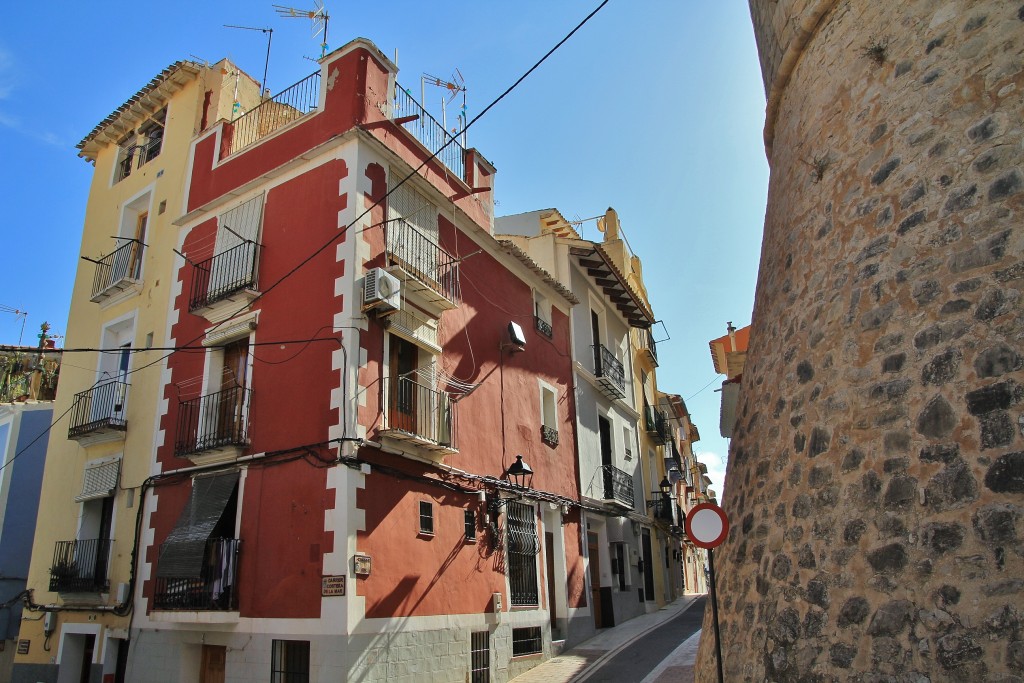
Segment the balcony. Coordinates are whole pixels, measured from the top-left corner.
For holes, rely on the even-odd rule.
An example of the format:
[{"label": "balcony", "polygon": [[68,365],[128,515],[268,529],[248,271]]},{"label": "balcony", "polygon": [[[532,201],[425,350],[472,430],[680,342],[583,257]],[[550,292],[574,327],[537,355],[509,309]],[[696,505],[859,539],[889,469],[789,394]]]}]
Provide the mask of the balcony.
[{"label": "balcony", "polygon": [[76,394],[72,405],[68,438],[74,440],[96,442],[121,438],[126,429],[126,398],[129,385],[119,381],[109,381],[83,392]]},{"label": "balcony", "polygon": [[554,447],[558,445],[559,441],[559,437],[557,428],[546,426],[548,425],[541,425],[541,438],[543,442],[549,446]]},{"label": "balcony", "polygon": [[91,301],[97,303],[102,302],[123,291],[137,286],[140,281],[141,268],[144,245],[137,240],[133,239],[127,241],[113,252],[94,261],[95,269],[91,295]]},{"label": "balcony", "polygon": [[611,465],[607,465],[603,468],[603,497],[604,501],[622,505],[630,509],[634,508],[634,500],[633,479],[631,475]]},{"label": "balcony", "polygon": [[645,406],[644,416],[645,428],[650,439],[657,444],[665,444],[672,441],[669,421],[665,413],[651,406]]},{"label": "balcony", "polygon": [[406,295],[417,294],[427,302],[443,310],[455,309],[460,300],[459,261],[453,256],[405,220],[394,220],[385,225],[385,240],[388,260],[395,266],[389,270],[403,281],[403,288]]},{"label": "balcony", "polygon": [[49,590],[53,592],[68,593],[97,593],[109,591],[108,560],[112,541],[108,539],[89,539],[84,540],[60,541],[56,543],[50,574]]},{"label": "balcony", "polygon": [[538,332],[549,339],[553,338],[553,329],[551,324],[539,316],[535,316],[535,326]]},{"label": "balcony", "polygon": [[671,498],[660,498],[646,501],[651,515],[654,519],[663,521],[671,524],[675,524],[676,520],[673,515],[676,508],[673,504]]},{"label": "balcony", "polygon": [[242,387],[233,387],[228,389],[189,400],[180,402],[174,454],[179,457],[187,457],[202,454],[211,455],[224,450],[231,455],[249,445],[246,422],[247,412],[252,390]]},{"label": "balcony", "polygon": [[281,128],[316,110],[319,102],[321,74],[317,71],[263,102],[254,108],[232,120],[233,133],[230,143],[230,154],[238,153]]},{"label": "balcony", "polygon": [[406,377],[395,379],[385,378],[383,382],[385,401],[387,409],[382,434],[392,438],[413,443],[427,450],[443,454],[458,453],[456,437],[457,433],[457,404],[453,402],[449,393],[435,390],[417,383]]},{"label": "balcony", "polygon": [[432,154],[457,176],[459,180],[465,181],[465,149],[458,139],[450,134],[445,127],[430,115],[412,96],[410,92],[396,83],[394,100],[392,104],[392,118],[409,132]]},{"label": "balcony", "polygon": [[197,577],[155,577],[154,608],[160,610],[217,611],[237,611],[238,605],[237,569],[241,540],[230,538],[219,538],[207,540],[201,569]]},{"label": "balcony", "polygon": [[602,344],[594,345],[595,374],[602,392],[612,400],[625,398],[625,388],[624,369],[622,364],[609,349]]},{"label": "balcony", "polygon": [[189,311],[202,314],[209,319],[211,310],[221,303],[232,311],[239,307],[251,302],[256,296],[256,281],[258,246],[255,242],[246,241],[195,265],[192,270],[191,293],[189,301]]},{"label": "balcony", "polygon": [[162,135],[149,140],[143,143],[122,148],[120,161],[118,162],[116,178],[115,182],[119,182],[130,175],[136,170],[155,158],[160,154],[162,146]]},{"label": "balcony", "polygon": [[648,362],[655,367],[659,366],[657,355],[656,343],[650,329],[641,329],[639,332],[642,345],[640,351],[643,356],[647,358]]}]

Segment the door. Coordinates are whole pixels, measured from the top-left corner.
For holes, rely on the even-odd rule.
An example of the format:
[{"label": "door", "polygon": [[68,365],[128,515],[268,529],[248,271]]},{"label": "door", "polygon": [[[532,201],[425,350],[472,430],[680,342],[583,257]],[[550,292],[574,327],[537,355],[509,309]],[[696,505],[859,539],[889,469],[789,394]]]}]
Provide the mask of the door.
[{"label": "door", "polygon": [[600,562],[599,555],[598,534],[589,532],[588,531],[587,536],[588,554],[589,558],[588,571],[590,582],[590,599],[596,628],[602,628],[602,622],[600,584]]},{"label": "door", "polygon": [[599,416],[598,420],[599,424],[599,432],[604,489],[603,494],[603,498],[609,500],[614,499],[614,479],[612,465],[611,425],[607,418]]},{"label": "door", "polygon": [[390,386],[389,427],[415,434],[419,433],[417,426],[418,385],[413,374],[416,369],[419,350],[414,344],[396,336],[390,336]]},{"label": "door", "polygon": [[243,434],[244,406],[247,383],[248,357],[249,338],[244,338],[224,346],[220,397],[218,402],[219,412],[218,427],[219,437],[229,443],[240,443]]},{"label": "door", "polygon": [[546,575],[548,605],[551,627],[553,631],[557,628],[557,622],[555,592],[555,571],[554,548],[554,539],[553,532],[547,531],[545,535]]},{"label": "door", "polygon": [[651,539],[649,530],[643,529],[641,537],[644,568],[643,568],[645,601],[652,601],[655,599],[654,588],[653,557]]},{"label": "door", "polygon": [[591,320],[595,375],[602,376],[601,351],[600,324],[600,319],[597,312],[591,310]]},{"label": "door", "polygon": [[137,219],[134,237],[134,241],[130,243],[127,267],[127,277],[134,279],[140,279],[141,273],[143,249],[148,219],[148,213],[141,213]]},{"label": "door", "polygon": [[202,645],[201,662],[201,667],[199,679],[199,683],[225,683],[226,648],[222,646],[205,645]]}]

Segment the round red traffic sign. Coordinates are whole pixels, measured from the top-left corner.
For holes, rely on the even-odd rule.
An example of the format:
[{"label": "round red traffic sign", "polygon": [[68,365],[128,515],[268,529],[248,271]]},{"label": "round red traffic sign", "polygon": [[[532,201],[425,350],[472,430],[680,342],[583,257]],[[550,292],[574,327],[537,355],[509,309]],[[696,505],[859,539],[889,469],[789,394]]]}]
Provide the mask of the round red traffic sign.
[{"label": "round red traffic sign", "polygon": [[729,531],[729,523],[725,511],[717,505],[710,503],[702,503],[692,508],[687,515],[685,521],[685,530],[689,538],[696,546],[706,549],[712,549],[723,543]]}]

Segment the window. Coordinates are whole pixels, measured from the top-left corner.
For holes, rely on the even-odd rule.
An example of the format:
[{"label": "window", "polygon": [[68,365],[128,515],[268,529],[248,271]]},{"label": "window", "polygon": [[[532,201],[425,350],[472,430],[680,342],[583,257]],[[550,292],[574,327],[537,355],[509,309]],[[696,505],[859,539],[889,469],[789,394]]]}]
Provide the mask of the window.
[{"label": "window", "polygon": [[490,679],[490,658],[489,631],[481,631],[471,633],[471,683],[489,683]]},{"label": "window", "polygon": [[541,388],[541,415],[542,425],[541,432],[542,440],[547,444],[552,447],[557,445],[559,441],[557,425],[557,419],[556,396],[554,389],[542,383]]},{"label": "window", "polygon": [[429,349],[419,345],[400,335],[392,333],[387,336],[389,362],[384,384],[386,407],[386,429],[402,440],[411,440],[431,449],[438,447],[454,450],[458,447],[455,441],[456,405],[448,392],[437,389],[436,366],[434,355]]},{"label": "window", "polygon": [[218,225],[212,257],[194,266],[189,310],[204,308],[246,289],[255,290],[257,286],[257,269],[258,243],[264,197],[262,193],[218,216]]},{"label": "window", "polygon": [[433,504],[427,501],[419,501],[419,533],[433,535],[434,531]]},{"label": "window", "polygon": [[82,492],[74,499],[82,504],[80,524],[76,539],[72,541],[59,541],[56,546],[51,573],[50,590],[62,592],[99,592],[109,589],[108,565],[113,533],[114,498],[119,476],[120,458],[89,462],[84,470]]},{"label": "window", "polygon": [[476,516],[474,510],[464,510],[464,516],[465,538],[469,541],[476,541]]},{"label": "window", "polygon": [[[185,456],[228,447],[242,448],[248,444],[247,422],[249,401],[250,339],[252,320],[247,320],[222,330],[217,337],[204,339],[204,345],[217,345],[208,352],[205,394],[180,402],[175,449],[177,456]],[[237,337],[240,332],[246,336]]]},{"label": "window", "polygon": [[512,633],[513,657],[532,654],[536,654],[542,652],[542,636],[540,627],[526,627],[524,628],[513,628]]},{"label": "window", "polygon": [[550,339],[553,335],[553,331],[551,323],[551,306],[544,296],[534,290],[534,312],[536,329],[543,335]]},{"label": "window", "polygon": [[508,570],[512,605],[539,605],[538,577],[536,557],[539,552],[539,544],[536,527],[535,509],[530,505],[518,502],[511,502],[507,504]]},{"label": "window", "polygon": [[285,640],[273,639],[272,644],[271,683],[308,683],[310,670],[310,645],[309,641]]},{"label": "window", "polygon": [[153,117],[138,127],[137,131],[129,132],[119,143],[119,149],[115,180],[117,182],[131,175],[134,171],[158,156],[161,152],[166,116],[166,107],[156,113]]}]

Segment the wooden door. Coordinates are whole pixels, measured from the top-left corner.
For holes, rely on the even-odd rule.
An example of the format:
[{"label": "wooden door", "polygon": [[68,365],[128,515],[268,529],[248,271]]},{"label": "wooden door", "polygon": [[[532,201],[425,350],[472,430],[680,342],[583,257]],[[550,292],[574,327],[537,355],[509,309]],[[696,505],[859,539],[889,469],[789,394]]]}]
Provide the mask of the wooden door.
[{"label": "wooden door", "polygon": [[417,405],[418,401],[416,377],[412,373],[417,367],[419,349],[414,344],[396,336],[390,336],[390,385],[389,426],[394,429],[398,429],[416,434],[420,433],[417,428]]},{"label": "wooden door", "polygon": [[221,382],[221,394],[219,404],[218,436],[229,439],[234,442],[240,440],[243,430],[243,415],[248,365],[248,337],[225,345]]},{"label": "wooden door", "polygon": [[598,534],[588,532],[587,537],[589,561],[588,567],[591,589],[591,601],[595,624],[595,628],[602,628],[602,622],[600,584],[600,568],[598,538]]},{"label": "wooden door", "polygon": [[226,648],[222,646],[205,645],[202,645],[201,664],[199,683],[225,683]]},{"label": "wooden door", "polygon": [[127,272],[127,276],[133,279],[139,279],[141,274],[142,259],[144,242],[146,235],[148,217],[148,213],[141,213],[138,217],[135,231],[134,240],[131,244]]}]

